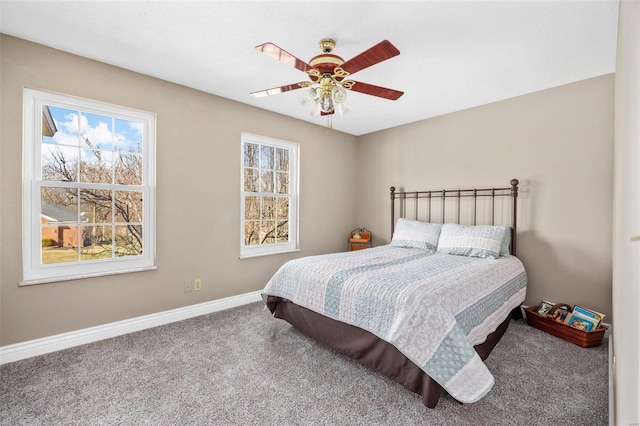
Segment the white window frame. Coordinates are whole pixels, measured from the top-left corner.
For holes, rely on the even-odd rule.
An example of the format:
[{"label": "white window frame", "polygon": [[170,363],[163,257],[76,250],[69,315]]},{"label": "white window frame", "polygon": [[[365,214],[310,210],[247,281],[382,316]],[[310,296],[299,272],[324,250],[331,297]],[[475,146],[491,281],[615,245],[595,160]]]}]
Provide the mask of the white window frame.
[{"label": "white window frame", "polygon": [[[155,260],[155,148],[156,114],[106,103],[55,93],[25,88],[23,94],[23,237],[22,245],[23,279],[20,285],[28,285],[156,269]],[[142,224],[143,250],[142,255],[93,260],[48,264],[41,264],[41,188],[48,183],[43,184],[41,163],[42,133],[42,109],[44,105],[53,106],[95,114],[119,118],[143,123],[142,156],[143,167],[142,174],[142,185],[129,185],[120,188],[124,190],[142,191],[143,195],[143,220]]]},{"label": "white window frame", "polygon": [[[241,152],[240,157],[241,161],[240,166],[240,190],[241,194],[240,207],[240,259],[299,251],[298,244],[298,229],[299,225],[298,210],[299,186],[299,144],[253,134],[242,132],[240,147]],[[270,146],[277,148],[289,150],[289,241],[286,243],[278,243],[255,246],[245,245],[245,197],[260,194],[269,195],[264,193],[245,192],[244,187],[244,147],[245,143],[251,143]],[[282,196],[282,194],[271,194],[275,196]]]}]

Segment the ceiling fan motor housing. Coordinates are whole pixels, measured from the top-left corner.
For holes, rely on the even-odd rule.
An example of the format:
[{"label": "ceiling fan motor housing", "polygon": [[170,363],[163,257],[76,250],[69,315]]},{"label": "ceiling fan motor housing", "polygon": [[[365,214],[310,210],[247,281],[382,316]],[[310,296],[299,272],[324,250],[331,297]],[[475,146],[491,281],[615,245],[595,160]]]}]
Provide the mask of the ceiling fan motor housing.
[{"label": "ceiling fan motor housing", "polygon": [[340,57],[336,55],[329,53],[318,55],[311,59],[309,63],[312,67],[318,71],[323,74],[327,73],[332,74],[335,68],[343,64],[344,60]]}]

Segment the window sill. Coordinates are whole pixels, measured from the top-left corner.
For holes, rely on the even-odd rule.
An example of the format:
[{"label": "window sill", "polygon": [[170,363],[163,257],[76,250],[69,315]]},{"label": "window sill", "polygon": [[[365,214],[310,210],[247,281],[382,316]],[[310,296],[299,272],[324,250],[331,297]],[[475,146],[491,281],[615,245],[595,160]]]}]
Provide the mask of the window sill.
[{"label": "window sill", "polygon": [[290,250],[276,251],[265,253],[246,254],[242,255],[239,256],[240,259],[248,259],[258,257],[262,257],[266,256],[283,254],[290,253],[299,252],[302,250],[298,249],[292,249]]},{"label": "window sill", "polygon": [[152,270],[156,270],[158,266],[149,266],[147,267],[143,267],[126,269],[114,271],[101,272],[57,277],[36,279],[26,280],[22,281],[17,285],[21,286],[25,286],[49,283],[55,282],[68,281],[96,277],[129,273],[147,271]]}]

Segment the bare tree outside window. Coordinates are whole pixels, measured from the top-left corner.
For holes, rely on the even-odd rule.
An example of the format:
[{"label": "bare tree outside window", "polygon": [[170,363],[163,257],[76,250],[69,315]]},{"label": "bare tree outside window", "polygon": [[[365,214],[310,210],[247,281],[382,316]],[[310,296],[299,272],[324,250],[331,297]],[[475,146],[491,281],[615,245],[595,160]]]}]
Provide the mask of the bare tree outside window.
[{"label": "bare tree outside window", "polygon": [[272,195],[279,194],[288,194],[289,167],[288,150],[251,143],[244,143],[244,192],[253,192],[257,195],[245,197],[245,245],[256,245],[271,244],[288,241],[288,230],[286,226],[289,216],[288,209],[277,208],[278,201],[281,205],[288,205],[285,200]]}]

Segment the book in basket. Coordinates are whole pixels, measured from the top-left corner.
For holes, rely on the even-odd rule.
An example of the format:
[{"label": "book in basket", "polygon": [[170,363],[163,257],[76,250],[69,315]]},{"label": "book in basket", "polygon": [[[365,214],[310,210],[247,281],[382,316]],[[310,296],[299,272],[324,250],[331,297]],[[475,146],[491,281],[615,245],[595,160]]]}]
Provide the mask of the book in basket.
[{"label": "book in basket", "polygon": [[548,315],[547,317],[558,323],[563,323],[567,320],[567,316],[571,315],[570,308],[571,307],[562,306],[557,309],[553,313],[552,315]]},{"label": "book in basket", "polygon": [[546,316],[550,310],[555,304],[554,302],[543,300],[539,307],[537,312],[541,315]]},{"label": "book in basket", "polygon": [[572,314],[581,318],[589,320],[594,322],[594,330],[598,328],[603,319],[604,319],[605,315],[593,310],[581,307],[576,305],[573,310]]},{"label": "book in basket", "polygon": [[591,318],[584,317],[576,314],[570,313],[565,321],[566,324],[576,329],[588,332],[596,329],[596,322]]}]

